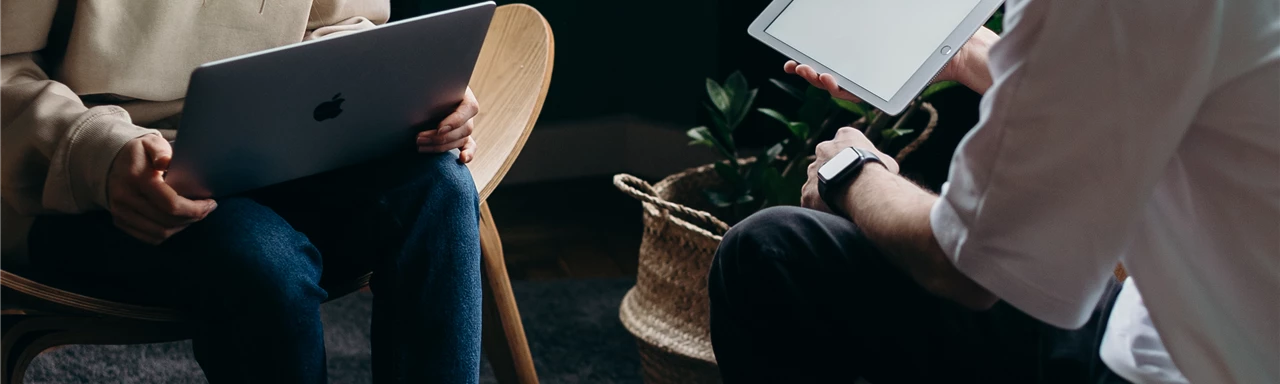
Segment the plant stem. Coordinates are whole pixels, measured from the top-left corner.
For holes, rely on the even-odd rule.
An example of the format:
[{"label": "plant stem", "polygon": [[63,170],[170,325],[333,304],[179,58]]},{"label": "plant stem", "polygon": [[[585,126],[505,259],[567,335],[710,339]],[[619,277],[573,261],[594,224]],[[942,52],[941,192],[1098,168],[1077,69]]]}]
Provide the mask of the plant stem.
[{"label": "plant stem", "polygon": [[[919,109],[921,102],[919,99],[911,103],[908,108],[898,119],[891,128],[891,130],[899,130]],[[878,147],[886,151],[889,147],[889,145],[898,137],[897,136],[887,139],[882,142],[875,143]]]},{"label": "plant stem", "polygon": [[869,140],[874,143],[879,141],[881,136],[881,132],[891,118],[889,115],[880,110],[875,110],[874,117],[869,124],[869,128],[866,134]]}]

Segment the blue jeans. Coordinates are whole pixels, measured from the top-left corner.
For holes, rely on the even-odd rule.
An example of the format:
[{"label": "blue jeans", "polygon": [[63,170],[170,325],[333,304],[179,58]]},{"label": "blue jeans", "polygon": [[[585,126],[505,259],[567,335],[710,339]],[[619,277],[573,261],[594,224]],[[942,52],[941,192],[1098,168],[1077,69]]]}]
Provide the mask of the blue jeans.
[{"label": "blue jeans", "polygon": [[94,293],[179,307],[191,317],[195,356],[211,383],[326,383],[326,361],[319,307],[329,296],[324,287],[345,282],[373,270],[372,358],[375,383],[473,383],[478,381],[481,328],[481,288],[477,193],[468,168],[457,163],[457,155],[450,154],[399,156],[280,184],[243,195],[218,199],[217,210],[157,247],[143,244],[113,227],[108,213],[39,217],[29,237],[33,270],[80,286],[95,285]]}]

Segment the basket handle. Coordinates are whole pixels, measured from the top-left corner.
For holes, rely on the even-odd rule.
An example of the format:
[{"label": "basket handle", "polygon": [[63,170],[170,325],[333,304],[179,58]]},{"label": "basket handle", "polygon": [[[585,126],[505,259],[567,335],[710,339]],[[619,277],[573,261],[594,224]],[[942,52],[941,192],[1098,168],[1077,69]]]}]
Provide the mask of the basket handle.
[{"label": "basket handle", "polygon": [[650,203],[660,207],[665,210],[675,212],[685,217],[694,219],[705,225],[720,231],[716,234],[722,234],[728,231],[730,226],[709,213],[682,205],[670,202],[659,197],[651,184],[637,177],[625,173],[614,175],[614,185],[621,191],[641,201]]}]

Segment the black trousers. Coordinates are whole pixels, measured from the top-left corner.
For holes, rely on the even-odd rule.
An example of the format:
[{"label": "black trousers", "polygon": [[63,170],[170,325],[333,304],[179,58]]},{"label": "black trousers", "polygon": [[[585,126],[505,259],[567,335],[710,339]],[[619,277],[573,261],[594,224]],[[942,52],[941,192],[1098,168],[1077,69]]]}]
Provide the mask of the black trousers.
[{"label": "black trousers", "polygon": [[709,275],[712,340],[725,383],[824,383],[853,382],[860,377],[874,384],[907,383],[1125,383],[1099,360],[1098,349],[1119,284],[1113,281],[1085,327],[1074,330],[1060,329],[1037,320],[1002,302],[985,311],[973,311],[927,292],[902,271],[890,264],[850,221],[834,215],[796,207],[778,207],[762,211],[739,223],[724,237]]}]

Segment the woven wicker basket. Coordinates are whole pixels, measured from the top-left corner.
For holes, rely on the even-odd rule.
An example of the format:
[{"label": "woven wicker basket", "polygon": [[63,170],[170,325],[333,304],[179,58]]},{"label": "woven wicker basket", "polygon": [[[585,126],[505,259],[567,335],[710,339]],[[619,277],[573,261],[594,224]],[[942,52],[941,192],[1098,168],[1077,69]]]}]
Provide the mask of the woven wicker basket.
[{"label": "woven wicker basket", "polygon": [[711,166],[707,165],[670,176],[653,186],[631,175],[622,174],[615,176],[614,183],[619,189],[643,202],[644,235],[641,243],[637,283],[624,297],[620,310],[620,318],[625,327],[636,336],[646,383],[652,384],[675,383],[720,383],[708,331],[709,307],[706,288],[708,271],[718,245],[729,226],[710,214],[673,202],[701,201],[701,190],[721,183]]},{"label": "woven wicker basket", "polygon": [[[644,233],[641,244],[636,286],[629,291],[621,303],[620,318],[625,327],[636,337],[646,384],[720,383],[720,378],[710,340],[707,277],[716,250],[729,225],[707,212],[694,208],[704,205],[703,190],[719,185],[723,182],[710,164],[669,176],[654,185],[627,174],[616,175],[613,182],[619,190],[643,202]],[[937,111],[927,102],[921,106],[927,114],[927,122],[924,130],[898,153],[899,160],[913,151],[928,138],[937,123]]]}]

